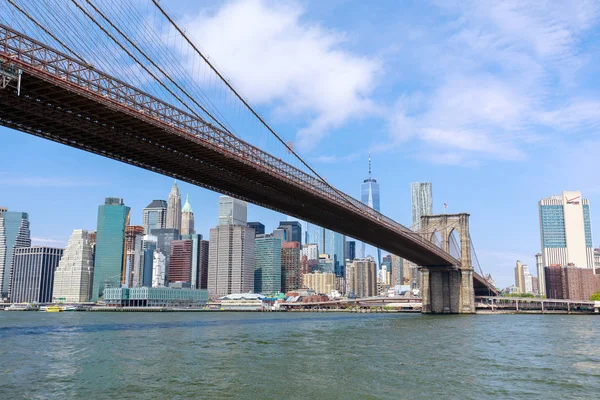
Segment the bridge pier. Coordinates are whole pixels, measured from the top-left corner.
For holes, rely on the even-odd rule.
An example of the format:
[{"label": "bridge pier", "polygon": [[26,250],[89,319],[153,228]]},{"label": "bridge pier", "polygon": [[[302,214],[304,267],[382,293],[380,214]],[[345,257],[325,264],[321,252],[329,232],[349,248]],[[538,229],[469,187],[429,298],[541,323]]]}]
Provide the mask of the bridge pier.
[{"label": "bridge pier", "polygon": [[474,313],[475,309],[473,283],[473,275],[472,271],[439,267],[422,267],[422,313],[447,314]]}]

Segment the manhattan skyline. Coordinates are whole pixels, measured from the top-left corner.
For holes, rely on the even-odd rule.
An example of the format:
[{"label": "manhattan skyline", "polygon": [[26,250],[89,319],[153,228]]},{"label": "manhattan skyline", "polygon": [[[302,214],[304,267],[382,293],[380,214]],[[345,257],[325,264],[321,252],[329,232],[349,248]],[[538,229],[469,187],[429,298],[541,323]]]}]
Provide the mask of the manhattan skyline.
[{"label": "manhattan skyline", "polygon": [[[572,70],[558,69],[552,56],[592,55],[587,45],[598,33],[595,17],[598,9],[586,9],[583,23],[560,10],[543,10],[539,19],[528,7],[469,11],[459,8],[451,10],[433,7],[425,12],[419,4],[411,3],[397,28],[389,22],[399,11],[389,13],[389,3],[382,3],[368,18],[383,18],[379,33],[362,27],[350,32],[347,24],[360,12],[361,6],[347,12],[348,21],[338,22],[332,17],[343,7],[335,2],[322,7],[314,2],[296,6],[294,26],[305,33],[312,22],[322,27],[321,35],[328,35],[327,30],[348,35],[348,40],[320,48],[327,56],[335,50],[343,52],[345,65],[360,65],[361,60],[381,64],[382,71],[371,73],[370,90],[353,86],[354,100],[368,100],[388,110],[384,119],[369,114],[351,124],[347,115],[341,123],[327,126],[327,135],[316,135],[312,149],[304,144],[299,150],[333,185],[359,199],[357,186],[362,177],[365,144],[374,149],[373,162],[379,183],[385,188],[380,204],[386,215],[410,227],[410,181],[431,181],[435,187],[433,213],[442,213],[442,203],[448,203],[448,212],[467,212],[471,214],[471,234],[481,264],[502,287],[512,280],[511,266],[516,258],[534,266],[534,256],[540,250],[537,201],[564,190],[581,190],[591,202],[592,226],[598,226],[593,209],[600,196],[591,175],[598,165],[592,153],[597,143],[591,135],[600,121],[590,94],[599,86],[592,77],[596,67],[583,56]],[[109,196],[121,197],[132,210],[132,224],[141,224],[141,210],[153,199],[166,199],[172,179],[1,128],[2,139],[0,177],[2,207],[29,213],[34,244],[65,246],[73,229],[94,229],[95,206]],[[461,67],[474,74],[443,75],[429,87],[406,82],[433,75],[424,54],[409,52],[413,61],[410,66],[401,60],[404,45],[424,40],[433,55],[466,41],[468,46],[456,57],[464,57]],[[284,100],[273,94],[268,104],[257,92],[246,89],[251,101],[255,101],[286,139],[302,138],[307,120],[331,115],[331,109],[308,110],[303,120],[277,118]],[[181,182],[181,191],[193,199],[197,231],[205,235],[216,220],[216,200],[219,195]],[[215,22],[242,4],[256,10],[257,19],[265,17],[264,2],[240,2],[222,3],[209,11],[178,8],[179,13]],[[393,30],[423,29],[420,22],[409,24],[410,15],[441,22],[425,39],[412,35],[396,49],[389,49],[398,40],[381,37]],[[245,81],[254,77],[232,69],[225,54],[214,53],[210,36],[200,41],[224,68],[244,89]],[[268,231],[285,218],[281,215],[250,205],[249,219],[264,222]],[[508,68],[486,69],[508,57],[518,69],[518,59],[531,74],[518,79]],[[517,13],[528,27],[501,24],[490,16],[508,16]],[[439,96],[449,100],[459,93],[465,96],[460,108],[451,102],[443,107],[436,102]],[[499,44],[510,45],[516,33],[527,33],[524,40],[509,52]],[[392,140],[407,134],[406,140],[383,148],[390,140],[389,126],[396,126]],[[519,84],[539,89],[535,98],[519,91]],[[478,46],[487,47],[488,59],[477,62]],[[431,125],[428,117],[443,113],[442,126]],[[453,31],[451,23],[462,15],[470,18]],[[571,40],[561,39],[555,26],[572,33]],[[388,71],[398,66],[409,75],[401,78]],[[286,10],[276,7],[270,14],[276,18],[286,16]],[[305,76],[283,76],[291,84],[305,80]],[[540,83],[540,76],[553,77],[557,84]],[[544,32],[544,47],[535,40],[537,32]],[[440,36],[447,29],[454,43]],[[489,37],[498,39],[495,45],[484,41]],[[447,115],[463,114],[456,122]],[[524,114],[536,115],[539,119],[531,121]],[[478,28],[480,35],[468,36]],[[386,90],[383,81],[392,81]],[[422,143],[432,144],[425,151]],[[478,107],[482,102],[492,108]],[[262,87],[266,96],[270,88]]]}]

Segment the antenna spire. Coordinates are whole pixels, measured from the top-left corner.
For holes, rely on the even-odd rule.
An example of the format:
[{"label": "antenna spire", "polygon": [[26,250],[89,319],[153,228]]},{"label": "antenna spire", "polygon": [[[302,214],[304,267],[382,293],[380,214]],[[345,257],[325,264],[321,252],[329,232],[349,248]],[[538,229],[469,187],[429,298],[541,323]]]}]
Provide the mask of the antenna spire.
[{"label": "antenna spire", "polygon": [[371,153],[369,149],[369,179],[371,179]]}]

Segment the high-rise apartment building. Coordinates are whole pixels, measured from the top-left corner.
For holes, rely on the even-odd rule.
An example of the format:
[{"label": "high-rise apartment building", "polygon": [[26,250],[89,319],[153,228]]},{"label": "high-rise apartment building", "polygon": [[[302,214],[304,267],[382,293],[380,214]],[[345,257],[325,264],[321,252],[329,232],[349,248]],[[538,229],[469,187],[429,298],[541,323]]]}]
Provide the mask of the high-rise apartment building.
[{"label": "high-rise apartment building", "polygon": [[265,234],[265,225],[259,222],[249,222],[248,221],[247,226],[252,228],[255,230],[255,234],[257,235],[261,235]]},{"label": "high-rise apartment building", "polygon": [[291,291],[299,289],[301,284],[300,277],[300,262],[301,242],[287,242],[282,244],[281,255],[281,284],[282,288],[281,291],[285,293]]},{"label": "high-rise apartment building", "polygon": [[150,233],[154,229],[162,229],[166,227],[166,222],[167,202],[164,200],[153,200],[147,207],[143,209],[143,221],[144,233],[146,234]]},{"label": "high-rise apartment building", "polygon": [[334,273],[325,273],[318,271],[306,274],[303,275],[303,287],[314,290],[318,294],[328,294],[335,290],[336,284],[336,277]]},{"label": "high-rise apartment building", "polygon": [[283,229],[285,232],[285,242],[301,242],[302,238],[302,227],[299,221],[281,221],[279,225],[278,229]]},{"label": "high-rise apartment building", "polygon": [[312,244],[306,244],[302,246],[301,253],[301,257],[306,256],[308,261],[309,260],[318,260],[319,258],[318,244],[314,244],[310,243]]},{"label": "high-rise apartment building", "polygon": [[369,258],[370,259],[357,259],[347,265],[346,283],[347,287],[346,292],[348,296],[352,296],[360,298],[373,296],[377,295],[377,270],[376,265],[373,259]]},{"label": "high-rise apartment building", "polygon": [[144,226],[132,226],[128,225],[125,230],[126,256],[125,266],[121,280],[122,287],[142,287],[142,264],[143,258],[142,239],[144,235]]},{"label": "high-rise apartment building", "polygon": [[91,301],[96,302],[103,294],[105,286],[114,287],[120,286],[126,260],[125,230],[130,218],[130,208],[126,206],[121,198],[114,198],[110,197],[105,199],[105,204],[98,207],[94,271]]},{"label": "high-rise apartment building", "polygon": [[247,225],[247,202],[228,196],[220,196],[219,201],[219,225]]},{"label": "high-rise apartment building", "polygon": [[559,265],[564,267],[593,268],[594,264],[592,241],[592,234],[589,203],[587,199],[583,199],[580,191],[563,191],[562,195],[545,198],[539,201],[540,228],[543,266]]},{"label": "high-rise apartment building", "polygon": [[420,227],[420,222],[421,216],[428,215],[432,215],[432,184],[429,182],[415,182],[411,184],[411,195],[412,217],[412,231],[419,231]]},{"label": "high-rise apartment building", "polygon": [[63,249],[40,246],[33,247],[20,247],[14,249],[10,290],[9,296],[12,302],[19,303],[31,302],[46,303],[52,302],[55,271],[58,266],[63,253]]},{"label": "high-rise apartment building", "polygon": [[188,235],[195,234],[194,223],[194,215],[193,211],[189,202],[189,196],[186,196],[186,201],[182,209],[181,226],[181,235]]},{"label": "high-rise apartment building", "polygon": [[258,235],[255,240],[255,260],[254,283],[254,292],[269,294],[281,291],[282,271],[282,245],[283,241],[279,238],[268,235]]},{"label": "high-rise apartment building", "polygon": [[[218,226],[210,230],[208,283],[208,289],[211,296],[220,296],[237,293],[246,293],[254,291],[255,245],[255,230],[246,226],[245,217],[242,225],[235,225],[227,224]],[[227,216],[223,222],[231,221]]]},{"label": "high-rise apartment building", "polygon": [[72,234],[64,251],[54,275],[53,296],[53,301],[63,301],[69,303],[80,303],[89,301],[92,290],[93,264],[94,265],[92,249],[89,239],[87,230],[75,230]]},{"label": "high-rise apartment building", "polygon": [[13,259],[14,248],[27,247],[31,246],[28,214],[21,212],[11,212],[4,210],[0,215],[0,297],[8,297],[11,278],[11,267]]},{"label": "high-rise apartment building", "polygon": [[181,225],[182,213],[181,198],[177,184],[176,180],[173,186],[168,197],[167,205],[166,218],[166,228],[175,229],[181,232]]},{"label": "high-rise apartment building", "polygon": [[536,260],[536,268],[538,276],[537,277],[538,289],[538,293],[541,297],[542,296],[546,295],[545,272],[543,262],[543,258],[541,253],[537,253],[535,256]]},{"label": "high-rise apartment building", "polygon": [[515,286],[519,288],[519,293],[526,293],[525,290],[524,271],[523,264],[519,261],[521,260],[517,260],[516,265],[514,269],[515,277]]},{"label": "high-rise apartment building", "polygon": [[[365,204],[379,212],[380,210],[380,192],[379,185],[376,180],[377,179],[372,178],[371,169],[371,157],[369,151],[369,165],[368,178],[364,180],[361,186],[361,201]],[[377,264],[381,264],[381,250],[377,248]],[[366,245],[363,241],[362,246],[362,257],[366,257]],[[345,261],[344,263],[342,259],[342,264],[345,265]]]}]

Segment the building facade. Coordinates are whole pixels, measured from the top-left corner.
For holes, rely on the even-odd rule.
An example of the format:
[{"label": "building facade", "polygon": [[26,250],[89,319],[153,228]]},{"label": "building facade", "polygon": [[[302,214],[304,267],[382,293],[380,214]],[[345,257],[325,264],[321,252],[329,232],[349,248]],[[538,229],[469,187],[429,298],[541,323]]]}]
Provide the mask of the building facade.
[{"label": "building facade", "polygon": [[301,257],[306,256],[308,261],[309,260],[318,260],[319,256],[318,245],[314,244],[310,243],[312,244],[306,244],[302,246],[301,253]]},{"label": "building facade", "polygon": [[128,225],[125,230],[126,254],[126,263],[120,283],[126,287],[141,287],[142,285],[143,252],[142,245],[142,239],[144,235],[144,226],[134,226]]},{"label": "building facade", "polygon": [[166,227],[166,220],[167,202],[164,200],[153,200],[147,207],[143,209],[143,221],[144,233],[148,234],[153,229],[162,229]]},{"label": "building facade", "polygon": [[592,240],[592,233],[589,203],[587,199],[583,199],[580,191],[563,191],[561,196],[553,196],[540,200],[538,204],[539,208],[540,230],[543,266],[559,265],[565,267],[570,266],[593,269],[594,264]]},{"label": "building facade", "polygon": [[92,249],[89,239],[87,230],[75,230],[72,234],[64,251],[54,275],[53,294],[53,302],[82,303],[90,300],[92,289],[93,267],[94,263]]},{"label": "building facade", "polygon": [[10,212],[6,210],[0,213],[0,297],[8,297],[11,278],[11,267],[13,259],[14,248],[27,247],[31,246],[29,223],[28,214],[21,212]]},{"label": "building facade", "polygon": [[282,244],[281,255],[281,291],[285,293],[291,291],[299,289],[301,285],[300,276],[300,252],[302,247],[300,242],[287,242]]},{"label": "building facade", "polygon": [[30,303],[34,302],[43,303],[47,303],[52,302],[55,271],[58,266],[63,253],[63,249],[40,246],[33,247],[20,247],[14,249],[14,253],[9,297],[13,303]]},{"label": "building facade", "polygon": [[347,260],[354,260],[356,257],[356,241],[352,240],[353,241],[346,241],[346,245],[345,258]]},{"label": "building facade", "polygon": [[189,196],[186,196],[186,201],[182,209],[182,214],[181,231],[181,235],[188,235],[195,234],[194,223],[194,215],[193,211],[189,202]]},{"label": "building facade", "polygon": [[171,253],[171,249],[170,249],[172,241],[180,239],[180,234],[177,229],[169,228],[165,228],[163,229],[156,229],[151,231],[151,234],[157,238],[157,249],[165,255],[167,269],[166,273],[168,274],[168,267]]},{"label": "building facade", "polygon": [[344,276],[345,264],[345,242],[346,244],[345,236],[339,233],[330,230],[326,230],[325,241],[325,247],[323,252],[329,255],[333,261],[334,265],[334,273],[338,276]]},{"label": "building facade", "polygon": [[524,265],[519,261],[521,260],[517,260],[516,263],[514,270],[515,278],[515,286],[519,288],[520,293],[526,293],[525,290],[524,269]]},{"label": "building facade", "polygon": [[261,235],[265,234],[265,225],[259,222],[249,222],[248,221],[247,226],[254,229],[256,235]]},{"label": "building facade", "polygon": [[535,257],[536,259],[537,280],[538,288],[538,293],[541,297],[546,295],[545,272],[543,262],[543,258],[541,253],[537,253]]},{"label": "building facade", "polygon": [[336,277],[334,273],[325,273],[318,271],[311,273],[303,275],[303,287],[313,290],[318,294],[328,294],[335,290],[336,284]]},{"label": "building facade", "polygon": [[199,270],[199,287],[197,288],[204,289],[208,289],[209,252],[210,246],[208,240],[201,240],[200,245]]},{"label": "building facade", "polygon": [[377,270],[376,265],[373,259],[369,258],[367,259],[357,259],[347,264],[346,286],[346,292],[348,296],[361,298],[374,296],[378,294],[377,285]]},{"label": "building facade", "polygon": [[268,294],[279,292],[281,291],[282,271],[282,245],[283,241],[280,238],[269,235],[257,235],[255,242],[255,260],[254,283],[254,292]]},{"label": "building facade", "polygon": [[419,231],[420,227],[420,222],[421,216],[428,215],[432,215],[432,184],[429,182],[413,182],[411,185],[411,196],[412,218],[412,231]]},{"label": "building facade", "polygon": [[166,256],[160,250],[156,249],[154,252],[153,257],[152,283],[152,288],[160,288],[166,286],[167,268]]},{"label": "building facade", "polygon": [[[361,201],[365,204],[379,212],[380,212],[380,189],[376,179],[373,178],[371,172],[371,157],[369,151],[369,165],[368,178],[364,180],[361,186]],[[366,245],[363,241],[362,246],[361,257],[366,257]],[[380,264],[381,262],[381,250],[377,248],[377,263]],[[341,264],[344,264],[343,260]]]},{"label": "building facade", "polygon": [[219,201],[219,225],[247,225],[247,202],[228,196],[220,196]]},{"label": "building facade", "polygon": [[129,225],[130,213],[130,208],[126,206],[121,198],[105,198],[105,204],[98,207],[98,215],[96,237],[94,272],[91,301],[97,302],[103,293],[105,286],[116,287],[120,286],[126,260],[125,231],[127,225]]},{"label": "building facade", "polygon": [[175,181],[168,197],[167,205],[166,218],[166,228],[171,229],[175,229],[179,232],[181,232],[181,216],[182,209],[181,202],[181,198],[177,184],[177,182]]},{"label": "building facade", "polygon": [[168,281],[171,282],[187,283],[192,284],[192,271],[193,249],[193,239],[188,239],[186,240],[175,240],[171,242],[170,251],[170,259],[168,267]]},{"label": "building facade", "polygon": [[209,253],[208,289],[211,296],[221,296],[236,293],[246,293],[254,291],[255,247],[255,233],[254,229],[247,227],[244,220],[244,225],[220,225],[210,230]]},{"label": "building facade", "polygon": [[283,229],[285,232],[285,242],[301,242],[302,238],[302,227],[299,221],[281,221],[279,225],[278,229]]}]

